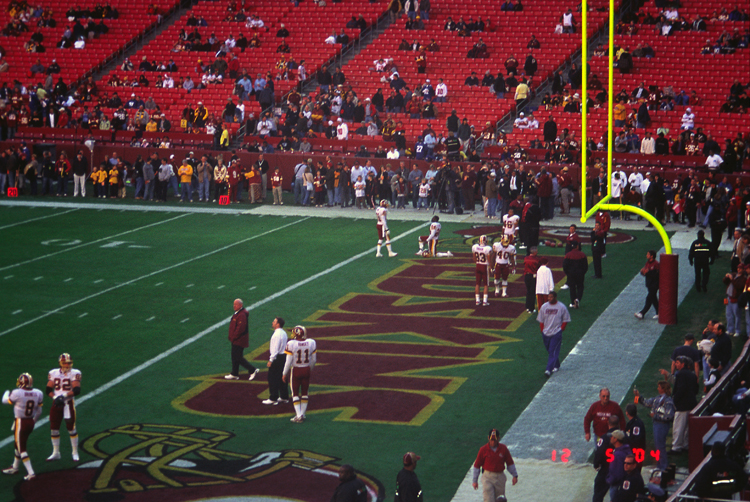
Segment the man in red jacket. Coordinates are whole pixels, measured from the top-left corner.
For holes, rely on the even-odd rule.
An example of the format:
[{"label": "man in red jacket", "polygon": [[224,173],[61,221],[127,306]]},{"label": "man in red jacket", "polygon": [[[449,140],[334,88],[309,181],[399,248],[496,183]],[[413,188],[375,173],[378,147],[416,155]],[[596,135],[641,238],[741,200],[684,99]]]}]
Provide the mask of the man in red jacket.
[{"label": "man in red jacket", "polygon": [[518,474],[512,457],[507,447],[499,441],[499,434],[497,429],[492,429],[489,434],[488,443],[481,447],[473,467],[473,479],[472,486],[476,491],[479,486],[479,475],[483,470],[482,482],[483,502],[494,502],[505,495],[506,476],[504,472],[506,469],[512,476],[512,486],[518,482]]},{"label": "man in red jacket", "polygon": [[620,430],[625,429],[625,422],[623,413],[618,403],[610,401],[610,392],[608,388],[601,388],[599,395],[600,400],[591,405],[584,419],[584,428],[586,441],[590,441],[591,437],[590,429],[593,422],[593,430],[596,437],[600,438],[609,431],[609,427],[608,423],[609,417],[613,415],[619,417],[620,423]]},{"label": "man in red jacket", "polygon": [[233,306],[235,312],[230,322],[228,338],[232,345],[231,352],[232,369],[230,374],[226,375],[224,379],[231,380],[239,380],[239,366],[246,368],[249,372],[249,380],[253,380],[259,371],[243,357],[243,350],[249,346],[248,322],[248,312],[243,307],[243,301],[235,298]]}]

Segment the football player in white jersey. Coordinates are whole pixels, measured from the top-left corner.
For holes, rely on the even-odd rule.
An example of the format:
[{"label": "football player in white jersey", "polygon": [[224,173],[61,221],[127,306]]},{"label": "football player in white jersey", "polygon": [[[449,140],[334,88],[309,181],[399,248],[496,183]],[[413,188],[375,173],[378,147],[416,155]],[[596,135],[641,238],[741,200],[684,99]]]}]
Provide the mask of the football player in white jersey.
[{"label": "football player in white jersey", "polygon": [[387,210],[388,202],[385,200],[381,200],[379,206],[376,210],[378,239],[376,257],[382,257],[381,251],[381,247],[384,241],[387,249],[389,258],[397,256],[397,253],[393,252],[391,246],[390,235],[387,223]]},{"label": "football player in white jersey", "polygon": [[303,422],[306,418],[306,411],[308,403],[308,392],[311,372],[316,362],[317,355],[316,350],[316,341],[307,338],[307,332],[305,326],[295,326],[292,331],[292,339],[288,341],[285,350],[286,360],[283,372],[283,381],[290,383],[294,407],[296,414],[290,421],[297,423]]},{"label": "football player in white jersey", "polygon": [[519,222],[520,220],[520,216],[514,214],[514,208],[508,208],[508,213],[503,216],[503,234],[510,236],[510,242],[512,245],[515,241],[518,229]]},{"label": "football player in white jersey", "polygon": [[510,235],[504,234],[500,241],[493,244],[493,251],[496,257],[496,261],[494,277],[495,291],[495,297],[500,296],[500,280],[502,280],[502,297],[507,297],[507,290],[509,273],[515,274],[516,260],[515,262],[516,251],[515,247],[511,244]]},{"label": "football player in white jersey", "polygon": [[[478,243],[472,246],[472,253],[476,266],[475,274],[476,278],[475,295],[476,305],[489,306],[488,295],[488,288],[491,266],[493,262],[493,253],[492,248],[488,244],[488,239],[486,235],[481,235]],[[483,302],[480,302],[480,287],[484,285],[483,296]]]},{"label": "football player in white jersey", "polygon": [[27,451],[27,440],[41,414],[43,402],[43,393],[39,390],[33,388],[33,380],[30,374],[24,373],[17,378],[17,388],[12,391],[5,391],[2,398],[2,403],[14,406],[14,423],[12,427],[15,445],[14,460],[11,467],[3,470],[4,474],[12,475],[17,473],[22,462],[27,472],[24,480],[32,480],[35,476]]},{"label": "football player in white jersey", "polygon": [[64,418],[72,446],[72,457],[75,462],[79,461],[78,444],[78,436],[76,428],[76,414],[74,397],[80,394],[81,387],[81,371],[72,368],[72,357],[67,353],[63,353],[59,358],[60,367],[49,371],[46,393],[55,401],[50,411],[50,417],[51,439],[53,451],[46,461],[60,460],[60,426]]},{"label": "football player in white jersey", "polygon": [[[426,236],[420,236],[418,240],[419,250],[416,254],[419,256],[428,257],[452,257],[453,255],[450,251],[438,253],[437,250],[437,246],[441,229],[441,225],[439,222],[439,216],[435,215],[431,220],[430,229],[430,235]],[[423,247],[427,244],[427,250]]]}]

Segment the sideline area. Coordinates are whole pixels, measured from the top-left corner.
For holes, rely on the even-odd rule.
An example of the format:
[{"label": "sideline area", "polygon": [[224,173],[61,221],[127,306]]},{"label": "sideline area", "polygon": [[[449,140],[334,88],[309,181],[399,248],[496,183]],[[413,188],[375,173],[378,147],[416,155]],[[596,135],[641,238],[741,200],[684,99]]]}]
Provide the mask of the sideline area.
[{"label": "sideline area", "polygon": [[[501,441],[506,444],[518,465],[519,483],[515,486],[507,485],[506,494],[514,502],[537,502],[541,500],[554,500],[558,502],[578,502],[591,499],[595,472],[588,460],[596,443],[584,441],[583,419],[590,404],[595,401],[600,387],[610,388],[612,401],[621,403],[665,327],[652,319],[637,320],[633,315],[634,305],[641,306],[645,296],[642,277],[638,273],[629,284],[598,318],[564,360],[558,373],[552,376],[507,432]],[[671,237],[673,251],[680,256],[679,265],[678,306],[682,302],[694,284],[694,273],[687,259],[687,252],[696,235],[696,230],[684,228]],[[476,502],[478,495],[471,487],[472,467],[451,502]],[[562,449],[570,450],[568,462],[561,462]],[[719,250],[731,250],[730,241],[724,241]],[[651,469],[647,465],[642,472],[647,476]],[[556,453],[556,461],[552,461],[553,449]],[[616,359],[617,365],[610,364]]]}]

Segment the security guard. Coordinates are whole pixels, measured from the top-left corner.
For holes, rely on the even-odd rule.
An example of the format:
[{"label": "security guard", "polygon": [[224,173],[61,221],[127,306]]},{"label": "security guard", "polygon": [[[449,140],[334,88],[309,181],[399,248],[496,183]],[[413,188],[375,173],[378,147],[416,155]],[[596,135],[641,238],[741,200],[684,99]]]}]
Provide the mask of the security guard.
[{"label": "security guard", "polygon": [[704,237],[704,230],[697,231],[698,238],[691,244],[688,257],[690,264],[694,266],[695,272],[695,285],[698,292],[702,291],[707,292],[707,288],[710,272],[709,265],[713,263],[714,259],[711,247],[711,242]]},{"label": "security guard", "polygon": [[602,502],[610,487],[606,481],[606,478],[609,472],[609,463],[607,453],[608,449],[612,453],[612,447],[610,443],[611,432],[619,429],[620,424],[618,416],[614,415],[609,417],[609,431],[597,440],[594,456],[593,466],[597,472],[594,482],[594,490],[592,502]]}]

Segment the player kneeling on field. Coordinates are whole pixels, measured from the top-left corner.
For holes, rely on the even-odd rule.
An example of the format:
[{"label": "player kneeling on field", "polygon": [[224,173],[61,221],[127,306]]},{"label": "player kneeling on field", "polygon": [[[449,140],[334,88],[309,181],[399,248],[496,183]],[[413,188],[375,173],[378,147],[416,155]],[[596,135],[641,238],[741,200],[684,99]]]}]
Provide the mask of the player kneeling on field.
[{"label": "player kneeling on field", "polygon": [[[418,240],[419,250],[415,255],[426,257],[452,257],[453,255],[450,251],[444,252],[437,252],[437,247],[442,224],[439,223],[439,216],[435,215],[431,220],[430,231],[430,235],[426,236],[420,236]],[[425,244],[427,244],[427,249],[424,248]]]}]

